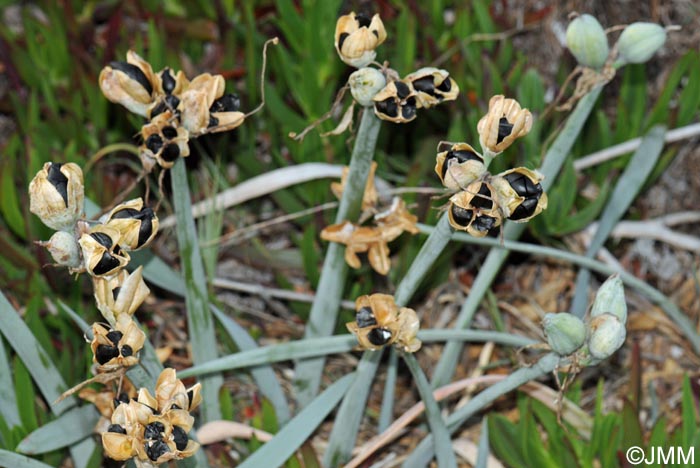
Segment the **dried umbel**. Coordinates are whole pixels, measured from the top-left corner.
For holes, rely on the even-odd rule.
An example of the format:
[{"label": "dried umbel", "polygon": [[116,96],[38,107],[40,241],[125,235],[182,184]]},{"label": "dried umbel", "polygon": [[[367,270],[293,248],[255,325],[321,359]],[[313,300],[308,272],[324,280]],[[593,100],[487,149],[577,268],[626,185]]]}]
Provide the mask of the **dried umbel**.
[{"label": "dried umbel", "polygon": [[530,131],[533,122],[531,113],[526,109],[522,109],[519,103],[513,99],[507,99],[502,95],[496,95],[490,99],[488,113],[479,120],[477,127],[482,148],[485,152],[489,152],[493,156],[500,153],[510,146],[516,139],[525,135]]},{"label": "dried umbel", "polygon": [[483,156],[476,151],[472,146],[466,143],[458,143],[454,144],[445,142],[441,142],[438,146],[436,160],[435,172],[438,176],[445,187],[452,190],[457,190],[464,189],[470,184],[482,176],[487,173]]},{"label": "dried umbel", "polygon": [[82,216],[84,207],[84,188],[82,171],[76,163],[59,163],[47,162],[31,181],[29,185],[30,211],[39,217],[43,223],[52,229],[73,232],[77,220]]},{"label": "dried umbel", "polygon": [[83,233],[78,241],[81,247],[82,251],[84,267],[90,275],[100,277],[110,277],[116,274],[127,265],[130,259],[129,255],[119,247],[120,237],[119,231],[113,228],[101,224],[95,226],[87,233]]},{"label": "dried umbel", "polygon": [[538,172],[523,167],[519,167],[504,172],[491,178],[490,182],[495,190],[495,196],[501,209],[503,217],[518,222],[525,222],[538,215],[547,207],[548,201],[547,196],[540,184],[544,177]]},{"label": "dried umbel", "polygon": [[471,235],[475,237],[485,237],[490,230],[501,225],[503,218],[500,208],[494,197],[494,188],[486,181],[478,180],[469,185],[466,189],[452,196],[448,208],[448,219],[452,227],[457,230],[467,231]]},{"label": "dried umbel", "polygon": [[388,345],[393,345],[406,352],[416,352],[421,346],[421,342],[416,336],[419,329],[419,320],[414,310],[403,307],[399,308],[395,302],[393,296],[384,294],[372,294],[358,297],[356,301],[356,320],[347,324],[348,330],[356,336],[360,345],[363,349],[376,350]]},{"label": "dried umbel", "polygon": [[143,302],[150,292],[143,279],[142,274],[142,267],[140,266],[130,274],[124,269],[123,269],[116,275],[108,279],[97,277],[93,278],[94,294],[97,306],[104,318],[108,321],[111,326],[116,326],[117,320],[119,316],[124,315],[132,316],[136,310]]},{"label": "dried umbel", "polygon": [[145,334],[131,317],[127,315],[120,315],[114,328],[98,323],[92,325],[93,336],[91,347],[93,354],[93,360],[97,365],[98,372],[113,372],[119,369],[130,367],[138,363],[138,354],[142,348],[146,338]]},{"label": "dried umbel", "polygon": [[353,12],[339,18],[336,24],[335,35],[335,47],[342,61],[349,65],[358,68],[364,67],[375,59],[376,55],[375,48],[386,40],[386,32],[383,24],[378,14],[375,14],[371,19],[363,14],[356,14]]},{"label": "dried umbel", "polygon": [[137,198],[120,204],[111,210],[104,221],[105,226],[116,229],[120,234],[119,246],[123,249],[129,251],[134,250],[138,250],[148,245],[154,238],[157,233],[159,224],[157,216],[151,208],[144,206],[142,198]]},{"label": "dried umbel", "polygon": [[411,84],[416,94],[418,108],[430,108],[444,101],[450,101],[455,100],[459,93],[459,87],[446,70],[440,69],[433,67],[424,67],[406,76],[403,80]]},{"label": "dried umbel", "polygon": [[410,83],[398,80],[391,81],[380,91],[373,97],[374,105],[374,112],[380,119],[390,121],[396,123],[404,123],[412,121],[416,118],[418,105],[416,94]]}]

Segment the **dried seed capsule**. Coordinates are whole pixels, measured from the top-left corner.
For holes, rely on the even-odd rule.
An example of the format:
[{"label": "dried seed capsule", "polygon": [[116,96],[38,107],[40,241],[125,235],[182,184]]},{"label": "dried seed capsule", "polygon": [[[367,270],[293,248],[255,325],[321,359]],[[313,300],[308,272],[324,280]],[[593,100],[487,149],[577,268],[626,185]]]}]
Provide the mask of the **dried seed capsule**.
[{"label": "dried seed capsule", "polygon": [[356,102],[366,107],[374,105],[373,97],[386,86],[386,78],[379,70],[369,67],[363,67],[351,74],[348,80],[350,87],[351,93]]},{"label": "dried seed capsule", "polygon": [[380,119],[398,123],[405,123],[414,120],[416,116],[417,102],[415,92],[410,84],[403,81],[391,81],[381,90],[374,96],[374,112]]},{"label": "dried seed capsule", "polygon": [[177,119],[169,109],[154,117],[151,121],[142,127],[141,134],[144,143],[140,148],[140,155],[142,162],[147,170],[152,167],[155,161],[163,168],[171,168],[179,156],[186,157],[190,155],[188,143],[189,137],[189,132],[177,123]]},{"label": "dried seed capsule", "polygon": [[458,143],[454,144],[443,142],[438,145],[438,153],[436,157],[436,162],[435,171],[438,176],[445,187],[454,190],[463,189],[486,173],[483,156],[476,151],[472,146],[465,143]]},{"label": "dried seed capsule", "polygon": [[596,18],[588,14],[584,14],[575,18],[569,25],[566,32],[566,40],[567,46],[578,62],[583,66],[595,69],[600,69],[604,64],[607,59],[609,52],[609,47],[607,38],[604,30]]},{"label": "dried seed capsule", "polygon": [[386,32],[383,24],[378,14],[376,14],[370,19],[363,14],[356,14],[353,12],[339,18],[336,24],[334,45],[342,61],[354,67],[359,68],[364,67],[375,59],[376,55],[375,48],[386,40]]},{"label": "dried seed capsule", "polygon": [[393,296],[384,294],[372,294],[359,297],[356,301],[356,320],[347,324],[348,330],[356,336],[361,347],[365,349],[375,350],[387,345],[394,344],[407,352],[415,352],[420,348],[421,342],[416,337],[419,327],[419,321],[415,312],[408,308],[399,308],[395,303]]},{"label": "dried seed capsule", "polygon": [[491,183],[494,188],[496,198],[501,208],[504,217],[517,222],[526,222],[546,209],[548,204],[548,199],[540,184],[544,177],[538,172],[523,167],[519,167],[504,172],[491,178]]},{"label": "dried seed capsule", "polygon": [[101,71],[99,78],[100,88],[107,99],[112,102],[120,104],[130,111],[145,117],[149,117],[149,112],[156,99],[154,84],[160,81],[155,74],[149,64],[134,52],[130,50],[127,54],[127,62],[112,62]]},{"label": "dried seed capsule", "polygon": [[120,270],[118,274],[111,278],[107,279],[97,277],[93,278],[94,294],[97,306],[103,316],[112,326],[116,325],[117,317],[122,314],[132,315],[145,299],[150,292],[142,277],[142,267],[140,266],[130,274],[124,269]]},{"label": "dried seed capsule", "polygon": [[132,318],[126,315],[118,317],[116,327],[112,329],[103,324],[97,323],[92,325],[93,337],[91,347],[93,354],[93,362],[98,363],[98,372],[110,372],[123,367],[130,367],[138,363],[138,353],[142,348],[146,338],[144,332],[140,330]]},{"label": "dried seed capsule", "polygon": [[591,318],[589,325],[589,334],[587,342],[589,354],[594,358],[601,360],[609,357],[623,345],[626,337],[626,331],[625,326],[618,317],[609,313],[605,313]]},{"label": "dried seed capsule", "polygon": [[551,349],[558,354],[562,356],[567,356],[573,353],[577,350],[584,344],[586,337],[586,327],[582,320],[569,313],[564,312],[555,314],[549,313],[545,315],[542,324],[547,341]]},{"label": "dried seed capsule", "polygon": [[619,56],[625,63],[643,63],[649,60],[664,44],[666,40],[666,29],[657,24],[644,22],[636,22],[626,27],[620,36],[617,45]]},{"label": "dried seed capsule", "polygon": [[623,325],[626,324],[627,316],[627,307],[624,294],[624,290],[622,281],[619,276],[616,274],[609,277],[601,286],[598,290],[593,304],[591,310],[590,316],[595,317],[605,313],[609,313],[617,317]]},{"label": "dried seed capsule", "polygon": [[507,99],[502,95],[496,95],[490,99],[488,113],[479,120],[477,127],[480,138],[480,143],[484,151],[490,152],[492,156],[500,153],[510,146],[516,139],[525,135],[529,132],[532,126],[532,114],[526,109],[522,109],[519,103],[513,99]]},{"label": "dried seed capsule", "polygon": [[117,205],[108,215],[104,224],[119,231],[120,235],[120,245],[125,251],[138,250],[148,245],[153,239],[157,233],[159,224],[157,217],[151,208],[143,206],[143,201],[140,197]]},{"label": "dried seed capsule", "polygon": [[418,108],[430,108],[444,101],[450,101],[456,99],[459,93],[459,87],[446,70],[440,69],[433,67],[424,67],[406,76],[403,80],[411,83],[416,93]]},{"label": "dried seed capsule", "polygon": [[91,229],[89,233],[84,233],[78,241],[81,246],[84,266],[90,275],[102,277],[109,277],[119,272],[119,270],[126,266],[130,258],[127,252],[121,250],[118,245],[120,237],[119,232],[112,228],[102,225],[98,225]]},{"label": "dried seed capsule", "polygon": [[73,232],[76,222],[83,215],[84,199],[83,175],[79,165],[72,163],[57,163],[47,162],[35,176],[29,184],[30,205],[30,211],[39,217],[43,223],[54,230],[61,231]]},{"label": "dried seed capsule", "polygon": [[448,219],[452,227],[457,230],[467,231],[471,235],[475,237],[485,237],[490,230],[501,225],[503,219],[499,205],[493,199],[493,187],[487,182],[478,180],[469,185],[466,189],[452,196],[448,208]]}]

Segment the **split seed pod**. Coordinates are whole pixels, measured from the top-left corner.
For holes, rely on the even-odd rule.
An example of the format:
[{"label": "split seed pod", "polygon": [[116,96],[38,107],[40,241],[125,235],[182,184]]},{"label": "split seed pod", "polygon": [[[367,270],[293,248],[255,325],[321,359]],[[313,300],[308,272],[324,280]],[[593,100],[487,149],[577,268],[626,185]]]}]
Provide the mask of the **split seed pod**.
[{"label": "split seed pod", "polygon": [[145,169],[149,170],[153,165],[154,160],[163,168],[167,169],[173,166],[178,157],[186,157],[190,154],[188,145],[189,135],[188,131],[178,124],[178,120],[171,111],[167,110],[159,114],[142,127],[141,135],[144,142],[140,149],[140,157]]},{"label": "split seed pod", "polygon": [[143,443],[143,439],[144,427],[139,423],[136,412],[138,403],[134,402],[127,404],[121,404],[117,406],[111,418],[111,424],[106,431],[101,434],[103,447],[107,456],[113,460],[124,461],[129,459],[137,455],[140,447]]},{"label": "split seed pod", "polygon": [[365,349],[376,350],[388,345],[394,344],[406,352],[415,352],[420,348],[421,342],[416,337],[419,327],[419,321],[415,312],[408,308],[399,308],[395,303],[393,296],[384,294],[372,294],[358,297],[356,301],[356,320],[347,324],[348,330],[356,336],[361,347]]},{"label": "split seed pod", "polygon": [[151,65],[130,49],[127,54],[127,62],[113,61],[101,71],[99,78],[99,85],[106,98],[112,102],[120,104],[132,112],[145,117],[149,116],[150,110],[155,101],[155,85],[159,81],[152,69]]},{"label": "split seed pod", "polygon": [[39,217],[43,223],[54,230],[72,232],[76,222],[83,213],[84,200],[83,172],[76,163],[57,163],[47,162],[35,176],[29,184],[30,205],[30,211]]},{"label": "split seed pod", "polygon": [[376,56],[375,48],[386,40],[386,32],[383,24],[378,14],[374,15],[371,20],[366,15],[352,13],[339,17],[336,24],[334,45],[342,61],[349,65],[358,68],[362,68],[374,60]]},{"label": "split seed pod", "polygon": [[452,227],[457,230],[467,231],[471,235],[475,237],[485,237],[491,229],[500,226],[503,220],[500,208],[493,197],[494,191],[492,186],[484,181],[475,181],[464,190],[452,196],[448,208],[448,219]]},{"label": "split seed pod", "polygon": [[101,277],[109,277],[119,272],[119,270],[126,266],[130,258],[127,252],[123,251],[119,246],[120,236],[119,231],[110,227],[103,225],[97,225],[87,233],[82,234],[78,242],[81,246],[84,266],[90,275]]},{"label": "split seed pod", "polygon": [[111,326],[116,326],[117,320],[120,315],[125,315],[132,316],[136,310],[151,292],[143,280],[142,273],[143,268],[140,266],[130,274],[124,269],[120,270],[118,274],[108,279],[97,277],[93,278],[94,294],[97,306],[104,318],[108,321]]},{"label": "split seed pod", "polygon": [[525,222],[536,216],[548,207],[548,199],[540,184],[544,177],[538,172],[523,167],[519,167],[504,172],[494,177],[490,181],[496,192],[496,197],[500,205],[504,217],[517,222]]},{"label": "split seed pod", "polygon": [[430,108],[444,101],[450,101],[455,100],[459,93],[459,87],[446,70],[440,69],[433,67],[424,67],[406,76],[403,80],[411,83],[416,93],[417,105],[418,108]]},{"label": "split seed pod", "polygon": [[108,215],[104,224],[119,231],[120,235],[120,246],[126,251],[138,250],[148,245],[153,239],[157,233],[159,224],[158,218],[150,207],[144,207],[142,198],[138,198],[117,205]]},{"label": "split seed pod", "polygon": [[519,103],[513,99],[507,99],[502,95],[496,95],[491,98],[489,102],[489,109],[487,114],[479,120],[477,127],[480,138],[481,148],[494,154],[500,153],[510,146],[516,139],[525,135],[530,131],[533,121],[531,113],[526,109],[522,109]]},{"label": "split seed pod", "polygon": [[436,159],[435,171],[445,187],[452,190],[458,190],[463,189],[476,180],[485,174],[487,170],[484,161],[483,156],[476,151],[471,145],[464,143],[450,144],[452,143],[443,142],[438,145],[438,153]]},{"label": "split seed pod", "polygon": [[225,83],[223,76],[204,73],[194,78],[190,83],[186,91],[182,93],[179,107],[181,124],[190,133],[197,135],[210,131],[218,132],[233,129],[243,123],[244,114],[237,111],[240,103],[236,95],[229,94],[224,97]]},{"label": "split seed pod", "polygon": [[391,81],[380,91],[373,97],[374,105],[374,112],[380,119],[390,121],[396,123],[404,123],[409,122],[415,119],[418,106],[415,90],[412,88],[411,84],[404,81]]},{"label": "split seed pod", "polygon": [[145,334],[131,317],[127,315],[120,315],[117,320],[116,328],[110,328],[103,324],[97,323],[92,325],[93,337],[91,347],[93,354],[93,360],[98,366],[98,372],[111,372],[121,368],[127,368],[139,363],[138,354],[142,348],[146,338]]}]

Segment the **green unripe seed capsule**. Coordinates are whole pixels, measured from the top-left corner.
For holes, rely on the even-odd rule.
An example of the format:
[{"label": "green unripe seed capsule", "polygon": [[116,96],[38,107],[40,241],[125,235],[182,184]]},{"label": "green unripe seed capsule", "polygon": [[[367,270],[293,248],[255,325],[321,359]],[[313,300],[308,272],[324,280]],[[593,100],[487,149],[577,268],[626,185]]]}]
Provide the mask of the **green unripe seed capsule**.
[{"label": "green unripe seed capsule", "polygon": [[625,299],[623,285],[622,281],[618,275],[612,275],[604,282],[598,290],[591,310],[591,317],[595,317],[605,313],[609,313],[617,317],[623,325],[626,323],[627,315],[627,307]]},{"label": "green unripe seed capsule", "polygon": [[609,357],[622,346],[626,337],[626,330],[624,324],[615,316],[608,313],[603,314],[592,318],[589,324],[589,335],[587,343],[589,352],[591,357],[602,360]]},{"label": "green unripe seed capsule", "polygon": [[595,17],[587,14],[583,14],[575,18],[569,25],[566,32],[566,38],[567,46],[578,62],[581,65],[595,69],[600,69],[604,64],[609,54],[609,47],[607,37],[602,27]]},{"label": "green unripe seed capsule", "polygon": [[386,86],[386,78],[379,70],[369,67],[359,69],[351,74],[348,80],[353,98],[361,105],[366,107],[374,105],[372,98],[381,90]]},{"label": "green unripe seed capsule", "polygon": [[647,61],[662,47],[666,40],[666,30],[661,26],[655,23],[637,22],[626,27],[620,36],[617,45],[620,59],[627,63],[643,63]]},{"label": "green unripe seed capsule", "polygon": [[551,349],[558,354],[564,356],[570,355],[580,348],[584,343],[586,336],[586,330],[583,321],[570,313],[563,312],[558,314],[551,313],[545,314],[542,324],[547,341]]}]

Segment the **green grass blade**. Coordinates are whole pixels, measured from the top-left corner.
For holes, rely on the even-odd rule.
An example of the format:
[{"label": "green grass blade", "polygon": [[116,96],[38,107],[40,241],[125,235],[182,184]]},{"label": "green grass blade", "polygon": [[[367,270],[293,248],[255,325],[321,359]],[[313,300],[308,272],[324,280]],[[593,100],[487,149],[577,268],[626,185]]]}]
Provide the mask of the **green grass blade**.
[{"label": "green grass blade", "polygon": [[[630,160],[625,170],[619,178],[610,198],[601,216],[598,228],[593,237],[586,252],[586,256],[593,258],[603,245],[617,223],[622,217],[636,197],[648,177],[654,168],[663,150],[666,131],[663,126],[654,126],[643,139],[640,145]],[[575,292],[570,312],[581,318],[586,314],[588,301],[588,288],[590,280],[590,270],[583,269],[578,272]]]},{"label": "green grass blade", "polygon": [[16,468],[51,468],[51,466],[20,454],[0,449],[0,466]]},{"label": "green grass blade", "polygon": [[157,256],[150,250],[143,250],[131,253],[131,259],[129,267],[130,270],[139,266],[143,265],[143,276],[145,280],[163,289],[179,296],[183,296],[186,288],[181,275],[173,270],[170,266]]},{"label": "green grass blade", "polygon": [[5,348],[4,340],[0,337],[0,401],[4,402],[0,406],[0,413],[5,423],[10,429],[14,427],[21,426],[21,421],[17,407],[17,401],[14,388],[13,376],[10,363]]},{"label": "green grass blade", "polygon": [[[590,92],[580,100],[575,109],[569,117],[561,132],[545,155],[540,171],[545,177],[542,183],[543,189],[547,190],[552,184],[580,133],[603,87],[599,87]],[[462,307],[454,325],[455,329],[468,327],[484,295],[491,285],[507,256],[507,250],[495,249],[489,253],[472,286],[470,293]],[[437,388],[449,382],[453,374],[463,346],[460,342],[448,342],[445,347],[435,369],[432,380],[432,388]],[[504,233],[505,239],[517,239],[525,228],[526,224],[519,224],[507,223]]]},{"label": "green grass blade", "polygon": [[[186,286],[185,293],[189,339],[191,344],[193,361],[197,366],[217,358],[216,341],[212,316],[208,307],[209,303],[204,270],[197,239],[197,233],[192,214],[190,193],[184,159],[180,157],[170,171],[173,197],[173,204],[177,220],[176,230],[182,271]],[[222,375],[209,375],[201,380],[203,397],[201,414],[203,422],[221,419],[218,394],[223,382]]]},{"label": "green grass blade", "polygon": [[42,426],[25,437],[17,447],[16,451],[29,455],[35,455],[45,453],[71,445],[91,435],[99,418],[99,413],[94,405],[87,405],[80,407],[74,408],[64,413],[56,419]]},{"label": "green grass blade", "polygon": [[[285,424],[290,418],[290,413],[287,401],[283,390],[272,368],[268,366],[252,368],[251,373],[257,384],[260,391],[265,397],[269,399],[275,409],[275,414],[280,425]],[[245,329],[213,305],[210,305],[212,311],[241,351],[257,349],[258,345]]]},{"label": "green grass blade", "polygon": [[402,356],[413,376],[413,378],[425,407],[428,423],[433,440],[438,466],[443,467],[457,467],[457,461],[452,447],[451,438],[440,412],[440,409],[434,397],[429,383],[414,355],[409,353],[404,353]]},{"label": "green grass blade", "polygon": [[338,403],[343,396],[348,390],[355,376],[354,372],[345,376],[330,386],[319,395],[275,435],[275,437],[254,453],[239,466],[243,468],[274,467],[280,466],[310,437],[320,424]]},{"label": "green grass blade", "polygon": [[[322,274],[317,288],[317,292],[305,330],[305,338],[331,335],[335,326],[337,314],[347,274],[348,268],[344,260],[344,246],[337,243],[330,243],[323,264]],[[381,122],[370,110],[364,110],[351,158],[349,173],[336,216],[336,224],[346,220],[356,220],[359,214],[365,185],[375,150]],[[322,357],[298,362],[295,371],[295,393],[299,405],[303,407],[311,401],[318,391],[320,384],[324,361]]]}]

